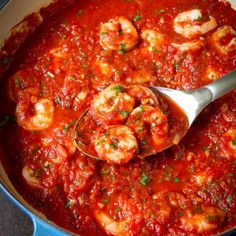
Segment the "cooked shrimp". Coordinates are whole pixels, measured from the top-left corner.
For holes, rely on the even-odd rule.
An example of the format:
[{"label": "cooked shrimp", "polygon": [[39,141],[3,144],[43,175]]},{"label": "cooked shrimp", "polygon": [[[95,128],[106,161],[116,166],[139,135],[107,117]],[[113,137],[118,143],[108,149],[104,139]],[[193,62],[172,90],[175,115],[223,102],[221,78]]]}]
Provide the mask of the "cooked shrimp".
[{"label": "cooked shrimp", "polygon": [[38,81],[34,75],[33,76],[32,72],[26,69],[23,69],[18,71],[11,77],[10,78],[8,83],[9,87],[9,97],[10,97],[12,101],[17,102],[18,99],[22,91],[29,93],[36,96],[40,93],[40,87]]},{"label": "cooked shrimp", "polygon": [[210,20],[204,23],[200,22],[202,18],[202,14],[200,9],[194,9],[188,11],[182,12],[177,15],[174,20],[174,28],[175,32],[187,38],[192,38],[197,37],[203,35],[217,27],[217,23],[215,19],[214,18],[210,18]]},{"label": "cooked shrimp", "polygon": [[[226,54],[232,51],[235,51],[236,49],[236,32],[231,26],[225,25],[226,26],[219,27],[210,37],[210,41],[213,47],[215,47],[218,52],[222,54]],[[223,38],[228,37],[230,37],[231,35],[232,39],[226,44],[223,44],[222,42]]]},{"label": "cooked shrimp", "polygon": [[156,96],[149,88],[139,85],[132,85],[127,88],[127,92],[130,96],[135,98],[136,104],[138,104],[138,106],[142,104],[143,105],[157,106],[158,105],[158,101]]},{"label": "cooked shrimp", "polygon": [[149,71],[145,70],[138,70],[133,72],[131,73],[133,74],[131,74],[125,79],[126,83],[131,84],[144,84],[150,82],[152,82],[156,80],[156,77],[152,75]]},{"label": "cooked shrimp", "polygon": [[167,141],[168,126],[167,117],[159,108],[146,105],[144,106],[140,106],[134,109],[128,119],[126,125],[130,127],[135,133],[136,137],[137,137],[141,147],[139,153],[142,158],[155,153],[162,148],[162,147]]},{"label": "cooked shrimp", "polygon": [[211,67],[213,66],[208,66],[206,69],[204,74],[203,75],[203,79],[205,79],[208,83],[213,81],[221,77],[221,72],[215,68]]},{"label": "cooked shrimp", "polygon": [[96,133],[94,139],[94,146],[97,153],[100,158],[107,161],[107,162],[119,164],[128,162],[129,160],[133,158],[137,150],[138,146],[136,139],[133,132],[129,127],[122,125],[115,125],[113,126],[108,126],[104,128],[100,128]]},{"label": "cooked shrimp", "polygon": [[236,130],[235,128],[231,128],[233,129],[230,129],[225,133],[223,135],[221,139],[222,139],[223,148],[221,154],[229,160],[233,160],[236,159]]},{"label": "cooked shrimp", "polygon": [[114,220],[109,216],[105,213],[101,211],[96,211],[95,213],[95,217],[98,222],[105,231],[109,234],[116,236],[123,236],[127,235],[126,228],[126,226],[128,222],[124,220],[125,221],[116,221]]},{"label": "cooked shrimp", "polygon": [[184,215],[181,219],[181,227],[191,232],[191,231],[195,231],[198,233],[203,233],[214,229],[218,227],[223,221],[225,217],[225,212],[217,208],[211,207],[203,207],[201,213],[196,214],[192,214],[192,212],[188,211],[186,211],[186,215]]},{"label": "cooked shrimp", "polygon": [[133,109],[134,105],[134,98],[133,98],[125,92],[125,88],[123,85],[113,84],[108,87],[98,94],[93,100],[91,106],[91,113],[94,114],[95,119],[101,122],[108,124],[117,124],[127,119],[128,116]]},{"label": "cooked shrimp", "polygon": [[136,29],[129,20],[124,17],[117,17],[115,18],[110,20],[102,25],[99,32],[100,36],[100,44],[103,48],[105,50],[120,50],[117,52],[123,53],[133,48],[137,44],[138,40],[138,34]]},{"label": "cooked shrimp", "polygon": [[35,171],[27,165],[25,165],[22,170],[22,174],[24,178],[29,185],[33,187],[40,188],[42,188],[42,186],[39,180],[36,175]]},{"label": "cooked shrimp", "polygon": [[54,105],[52,101],[48,99],[38,99],[37,97],[29,95],[30,94],[23,94],[18,100],[18,102],[16,108],[16,115],[18,124],[24,128],[24,129],[32,131],[43,130],[49,127],[52,122],[53,118],[54,110]]},{"label": "cooked shrimp", "polygon": [[179,43],[171,43],[172,46],[179,50],[183,52],[194,52],[200,50],[203,46],[204,48],[204,44],[202,40],[195,40],[187,42],[186,42],[178,44]]},{"label": "cooked shrimp", "polygon": [[149,46],[148,49],[149,51],[153,51],[157,50],[159,46],[163,43],[164,39],[162,34],[155,30],[145,30],[141,32],[141,39],[143,39],[143,40],[148,42]]}]

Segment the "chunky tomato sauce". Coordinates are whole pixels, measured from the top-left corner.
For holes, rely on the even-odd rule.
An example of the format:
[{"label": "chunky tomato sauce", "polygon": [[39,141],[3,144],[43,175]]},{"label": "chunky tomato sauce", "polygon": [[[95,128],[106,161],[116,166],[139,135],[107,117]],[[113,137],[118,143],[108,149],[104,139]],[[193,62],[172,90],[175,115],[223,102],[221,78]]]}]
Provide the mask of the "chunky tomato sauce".
[{"label": "chunky tomato sauce", "polygon": [[[111,84],[138,85],[146,86],[153,85],[185,90],[198,88],[219,78],[236,67],[235,25],[236,13],[227,2],[212,0],[167,1],[161,0],[89,0],[85,1],[60,1],[46,9],[42,9],[40,13],[44,20],[19,48],[18,43],[23,35],[12,36],[1,53],[0,70],[1,74],[0,113],[1,160],[12,182],[21,195],[36,208],[46,215],[47,219],[73,232],[84,235],[212,235],[234,227],[236,222],[236,95],[234,91],[209,105],[195,121],[185,138],[177,145],[158,154],[141,159],[137,157],[124,164],[116,165],[89,157],[77,150],[74,141],[74,127],[77,120],[85,110],[89,108],[95,96]],[[94,132],[94,122],[86,122],[85,134]],[[110,19],[119,20],[128,25],[128,30],[118,26]],[[116,33],[108,33],[114,26]],[[104,25],[108,21],[112,26]]]}]

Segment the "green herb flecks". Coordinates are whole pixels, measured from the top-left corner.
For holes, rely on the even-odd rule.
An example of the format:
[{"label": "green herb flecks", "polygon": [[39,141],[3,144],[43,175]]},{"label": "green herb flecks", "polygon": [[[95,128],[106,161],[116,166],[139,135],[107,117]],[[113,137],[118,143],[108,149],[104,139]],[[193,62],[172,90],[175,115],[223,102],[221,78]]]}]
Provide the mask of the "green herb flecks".
[{"label": "green herb flecks", "polygon": [[105,34],[107,34],[107,32],[103,32],[100,34],[100,38],[103,39],[104,39]]},{"label": "green herb flecks", "polygon": [[115,210],[116,212],[120,212],[121,210],[120,206],[119,208],[118,206]]},{"label": "green herb flecks", "polygon": [[123,92],[124,90],[124,86],[120,85],[116,85],[118,86],[112,87],[112,90],[114,90],[118,92]]},{"label": "green herb flecks", "polygon": [[110,143],[110,147],[114,148],[112,149],[117,149],[118,148],[119,140],[114,138],[112,138],[112,142]]},{"label": "green herb flecks", "polygon": [[117,70],[117,73],[120,75],[122,75],[123,72],[121,70]]},{"label": "green herb flecks", "polygon": [[126,52],[126,44],[121,44],[119,49],[118,52],[120,54],[125,54]]},{"label": "green herb flecks", "polygon": [[178,183],[180,182],[180,179],[178,177],[174,177],[173,180],[173,182]]},{"label": "green herb flecks", "polygon": [[143,172],[140,178],[140,183],[145,186],[148,185],[149,181],[149,179],[147,175]]},{"label": "green herb flecks", "polygon": [[68,131],[74,124],[74,122],[72,121],[70,122],[63,127],[63,133],[69,132]]},{"label": "green herb flecks", "polygon": [[141,18],[141,16],[140,15],[136,15],[133,19],[134,22],[136,22],[140,20]]},{"label": "green herb flecks", "polygon": [[129,114],[129,111],[125,110],[126,111],[118,110],[117,109],[117,113],[121,115],[126,118]]},{"label": "green herb flecks", "polygon": [[101,202],[103,204],[107,204],[109,201],[109,199],[103,198]]}]

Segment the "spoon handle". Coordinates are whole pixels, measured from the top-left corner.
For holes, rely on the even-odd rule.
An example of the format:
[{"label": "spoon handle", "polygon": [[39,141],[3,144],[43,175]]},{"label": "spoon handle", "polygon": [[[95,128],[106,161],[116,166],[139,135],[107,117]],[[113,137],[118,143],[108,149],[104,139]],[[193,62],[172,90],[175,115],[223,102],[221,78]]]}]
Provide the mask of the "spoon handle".
[{"label": "spoon handle", "polygon": [[236,87],[236,70],[233,70],[233,71],[225,75],[220,79],[203,87],[204,88],[208,89],[211,92],[212,96],[211,101],[213,101],[227,93],[235,89]]}]

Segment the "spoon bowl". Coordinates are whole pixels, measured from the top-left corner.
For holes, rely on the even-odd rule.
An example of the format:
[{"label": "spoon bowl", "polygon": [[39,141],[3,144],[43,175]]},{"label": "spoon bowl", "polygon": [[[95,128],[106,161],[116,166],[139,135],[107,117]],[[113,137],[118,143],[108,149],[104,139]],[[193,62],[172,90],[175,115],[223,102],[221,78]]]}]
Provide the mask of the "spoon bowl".
[{"label": "spoon bowl", "polygon": [[[158,152],[164,151],[166,149],[178,144],[186,134],[188,130],[194,121],[203,109],[210,103],[229,92],[236,88],[236,70],[235,70],[225,75],[220,79],[216,81],[198,89],[190,91],[181,91],[167,88],[163,87],[152,86],[148,87],[155,93],[163,97],[168,105],[169,114],[168,116],[169,130],[167,142],[162,146],[158,150]],[[88,128],[85,124],[87,120],[94,122],[95,126],[96,127],[96,125],[88,109],[79,117],[76,123],[74,128],[74,132],[75,136],[74,141],[76,146],[80,151],[86,155],[96,159],[100,159],[98,156],[91,143],[91,138],[94,133],[90,133],[87,138],[86,136]],[[137,157],[143,158],[147,156],[145,156],[138,154]],[[95,132],[96,129],[95,127],[92,132]],[[152,155],[157,152],[149,154]]]}]

